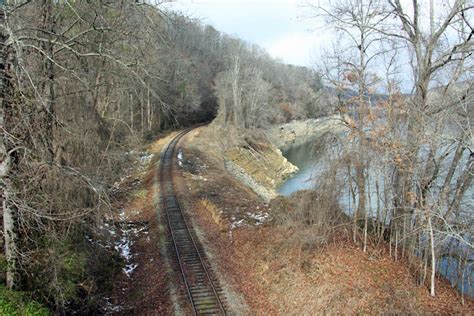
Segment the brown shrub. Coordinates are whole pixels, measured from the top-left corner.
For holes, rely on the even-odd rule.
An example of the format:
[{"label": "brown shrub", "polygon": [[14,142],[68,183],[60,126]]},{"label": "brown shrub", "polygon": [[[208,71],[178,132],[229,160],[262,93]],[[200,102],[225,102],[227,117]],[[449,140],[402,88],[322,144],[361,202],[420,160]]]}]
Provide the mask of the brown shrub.
[{"label": "brown shrub", "polygon": [[280,197],[273,199],[270,203],[270,207],[273,219],[275,224],[285,226],[295,231],[294,237],[290,242],[295,243],[304,250],[319,248],[332,240],[340,239],[338,237],[346,235],[346,229],[349,219],[343,212],[338,203],[336,197],[332,192],[320,190],[306,190],[297,192],[288,198],[284,197]]}]

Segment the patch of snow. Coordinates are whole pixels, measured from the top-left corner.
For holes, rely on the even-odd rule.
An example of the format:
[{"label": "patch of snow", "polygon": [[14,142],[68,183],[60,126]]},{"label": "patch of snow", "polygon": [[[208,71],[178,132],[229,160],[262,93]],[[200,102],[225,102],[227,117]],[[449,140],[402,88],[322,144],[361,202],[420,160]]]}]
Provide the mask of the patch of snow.
[{"label": "patch of snow", "polygon": [[94,240],[91,236],[85,235],[85,238],[89,243],[94,244],[106,249],[110,248],[111,247],[107,244],[103,244],[100,240]]},{"label": "patch of snow", "polygon": [[129,239],[128,232],[127,230],[123,230],[123,235],[115,246],[115,248],[120,254],[122,258],[124,258],[127,263],[132,257],[131,252],[131,247],[132,243]]},{"label": "patch of snow", "polygon": [[92,244],[96,243],[95,242],[90,236],[86,235],[85,234],[85,239]]},{"label": "patch of snow", "polygon": [[[132,247],[134,243],[133,238],[137,236],[141,233],[148,234],[148,225],[141,226],[137,226],[129,224],[121,227],[121,238],[115,243],[115,248],[120,254],[126,263],[123,269],[124,273],[129,277],[135,270],[138,266],[138,264],[132,262],[134,255],[132,251]],[[119,216],[121,222],[126,224],[126,218],[124,209],[121,209]]]},{"label": "patch of snow", "polygon": [[191,178],[195,180],[198,180],[207,181],[207,178],[202,177],[204,176],[191,174]]},{"label": "patch of snow", "polygon": [[127,276],[130,276],[133,272],[138,266],[138,264],[134,263],[130,263],[132,264],[126,264],[125,268],[123,269]]},{"label": "patch of snow", "polygon": [[147,163],[153,158],[154,154],[153,153],[149,153],[145,152],[143,153],[141,153],[139,158],[140,162],[140,163],[144,164]]},{"label": "patch of snow", "polygon": [[205,170],[209,168],[210,167],[206,164],[204,164],[200,165],[202,164],[197,164],[197,169],[200,170]]},{"label": "patch of snow", "polygon": [[230,226],[230,230],[234,229],[238,227],[243,226],[244,222],[245,224],[245,219],[241,219],[237,221],[232,221],[231,225]]},{"label": "patch of snow", "polygon": [[178,152],[177,157],[179,166],[182,167],[183,167],[183,154],[182,149],[179,149]]},{"label": "patch of snow", "polygon": [[[121,237],[116,243],[114,247],[119,253],[126,263],[123,269],[124,272],[129,278],[138,265],[131,263],[133,256],[131,249],[133,242],[131,238],[133,236],[142,230],[132,227],[126,226],[121,228]],[[125,210],[121,208],[119,216],[121,222],[126,222]]]},{"label": "patch of snow", "polygon": [[115,304],[110,301],[111,299],[106,297],[104,298],[105,302],[105,308],[107,312],[120,312],[124,310],[124,307],[118,304]]},{"label": "patch of snow", "polygon": [[255,225],[257,226],[262,224],[269,218],[269,214],[265,212],[259,211],[261,212],[253,213],[248,212],[245,214],[254,220],[255,220]]}]

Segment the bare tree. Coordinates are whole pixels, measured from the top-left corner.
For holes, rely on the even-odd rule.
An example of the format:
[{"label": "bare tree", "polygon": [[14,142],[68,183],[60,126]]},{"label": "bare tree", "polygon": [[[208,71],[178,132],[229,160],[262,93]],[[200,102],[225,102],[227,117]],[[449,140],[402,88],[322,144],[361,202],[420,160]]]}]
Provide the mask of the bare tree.
[{"label": "bare tree", "polygon": [[[355,167],[354,179],[358,189],[358,208],[356,214],[364,208],[371,209],[370,197],[373,189],[367,180],[371,178],[371,170],[378,166],[394,175],[376,182],[377,220],[383,222],[377,225],[383,227],[390,220],[390,243],[395,245],[394,255],[410,256],[410,260],[417,261],[415,253],[423,252],[420,281],[423,285],[430,264],[430,293],[435,296],[435,278],[442,249],[449,238],[462,239],[465,247],[473,244],[463,236],[469,235],[465,230],[473,215],[463,211],[463,207],[469,207],[464,198],[467,191],[472,188],[473,164],[470,140],[472,127],[471,119],[466,110],[472,107],[472,78],[473,30],[470,21],[474,7],[470,1],[443,2],[444,9],[437,9],[432,1],[414,1],[409,5],[396,0],[385,3],[377,1],[344,2],[315,7],[318,16],[324,16],[327,22],[348,37],[358,55],[356,60],[341,55],[342,60],[339,65],[349,64],[354,70],[348,73],[350,82],[354,83],[357,92],[351,103],[357,104],[359,117],[346,121],[355,131],[359,147],[354,148],[355,154],[351,156],[362,168]],[[376,81],[370,82],[370,63],[376,61],[384,66],[387,77],[385,96],[378,100],[373,99],[376,94],[370,88]],[[412,85],[411,93],[404,96],[389,69],[405,69],[404,86]],[[387,48],[396,47],[401,57],[411,69],[411,78],[406,68]],[[360,164],[362,153],[372,156],[370,164]],[[369,219],[365,216],[365,237]],[[454,222],[459,229],[457,233],[453,232]],[[349,90],[345,100],[352,100]],[[367,195],[369,199],[367,204],[363,197]]]},{"label": "bare tree", "polygon": [[[384,52],[381,48],[381,36],[375,29],[385,18],[383,7],[379,1],[346,1],[330,2],[326,5],[309,6],[316,13],[315,18],[324,18],[327,25],[331,27],[340,35],[339,43],[345,45],[346,56],[333,56],[337,62],[337,72],[335,77],[330,74],[327,76],[337,92],[339,111],[353,115],[344,122],[351,128],[351,133],[356,136],[350,146],[355,146],[352,150],[350,164],[354,171],[354,176],[349,168],[349,177],[354,177],[357,188],[357,197],[358,205],[354,212],[353,239],[356,243],[360,217],[364,219],[364,252],[367,246],[367,225],[368,217],[366,188],[368,172],[369,158],[366,154],[368,149],[366,130],[370,125],[371,103],[371,94],[378,80],[371,68],[374,62],[378,62],[376,58]],[[351,56],[346,52],[352,52]],[[333,74],[333,69],[329,72]],[[355,94],[351,96],[353,90]]]},{"label": "bare tree", "polygon": [[[407,210],[414,206],[419,209],[423,210],[430,238],[431,258],[431,295],[435,295],[436,252],[433,217],[433,209],[426,196],[439,176],[439,167],[444,157],[439,155],[439,143],[429,141],[430,147],[427,163],[417,182],[415,177],[419,162],[416,156],[427,141],[427,134],[439,120],[438,107],[451,108],[446,99],[438,105],[430,100],[430,91],[433,87],[433,83],[439,75],[449,75],[449,79],[442,84],[445,85],[444,93],[449,90],[449,86],[457,82],[466,60],[473,52],[472,38],[474,31],[470,24],[469,20],[473,7],[469,1],[458,0],[451,3],[444,3],[448,10],[435,12],[432,0],[428,3],[429,9],[429,29],[423,29],[422,6],[427,4],[414,0],[410,9],[403,7],[399,0],[389,2],[392,9],[392,15],[397,18],[403,32],[394,33],[390,28],[382,30],[384,34],[400,39],[408,44],[414,56],[412,61],[413,71],[414,93],[409,100],[410,104],[408,118],[405,157],[406,164],[403,169],[397,170],[399,182],[395,183],[398,199],[410,192],[417,192],[416,202],[412,204],[407,201],[397,203]],[[469,161],[464,172],[472,173]],[[461,201],[463,193],[454,197],[455,201]],[[418,190],[412,187],[411,183],[418,183]],[[454,65],[456,70],[452,73],[448,68]],[[449,34],[449,28],[456,30],[455,34]],[[446,121],[440,125],[446,128]],[[455,158],[452,162],[457,163]]]}]

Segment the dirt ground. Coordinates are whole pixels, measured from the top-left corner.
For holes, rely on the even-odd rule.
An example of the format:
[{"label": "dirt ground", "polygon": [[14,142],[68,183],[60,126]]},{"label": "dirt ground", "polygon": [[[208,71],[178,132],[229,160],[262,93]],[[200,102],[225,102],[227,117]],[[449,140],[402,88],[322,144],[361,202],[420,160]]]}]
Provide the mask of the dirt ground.
[{"label": "dirt ground", "polygon": [[201,236],[223,280],[236,295],[243,298],[245,308],[235,311],[239,314],[278,315],[310,315],[322,313],[355,314],[405,313],[471,314],[474,309],[474,304],[469,301],[463,306],[459,294],[443,279],[438,280],[436,297],[432,298],[425,286],[417,286],[404,261],[393,261],[384,249],[373,249],[366,253],[345,239],[332,243],[323,249],[306,249],[294,240],[302,235],[297,232],[271,224],[268,206],[262,203],[255,194],[226,174],[216,154],[212,155],[214,147],[205,130],[201,128],[192,132],[180,143],[183,157],[181,171],[182,177],[177,177],[181,198],[186,200],[186,209],[195,226],[202,232]]},{"label": "dirt ground", "polygon": [[129,253],[126,267],[130,272],[123,271],[116,281],[115,286],[111,300],[115,306],[109,310],[109,314],[124,315],[172,315],[175,309],[173,305],[173,289],[171,284],[175,283],[169,270],[165,253],[166,243],[166,233],[162,222],[158,220],[159,216],[159,186],[157,181],[159,161],[159,155],[162,147],[177,133],[173,133],[160,139],[144,149],[141,157],[136,161],[136,165],[131,167],[131,172],[118,186],[113,205],[114,209],[118,210],[114,220],[116,226],[118,221],[133,229],[128,233],[123,229],[116,232],[119,247],[123,246],[125,240],[128,248],[120,251]]}]

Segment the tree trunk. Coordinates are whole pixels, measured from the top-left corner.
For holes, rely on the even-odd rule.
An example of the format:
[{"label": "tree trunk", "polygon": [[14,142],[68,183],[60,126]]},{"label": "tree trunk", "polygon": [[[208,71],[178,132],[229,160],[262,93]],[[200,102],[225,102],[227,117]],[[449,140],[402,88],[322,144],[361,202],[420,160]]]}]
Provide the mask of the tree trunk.
[{"label": "tree trunk", "polygon": [[[359,217],[365,216],[367,215],[366,204],[366,179],[363,165],[363,161],[357,161],[355,169],[356,169],[356,178],[358,193],[358,201],[357,210],[355,214],[356,215],[354,221],[355,225],[358,226],[359,222]],[[364,233],[366,229],[364,226]],[[362,160],[364,158],[358,158]]]},{"label": "tree trunk", "polygon": [[370,177],[367,177],[367,187],[368,205],[367,209],[365,212],[364,231],[364,239],[363,252],[366,252],[367,250],[368,227],[369,213],[369,211],[372,215],[372,210],[371,206],[372,204],[371,200],[370,183]]},{"label": "tree trunk", "polygon": [[433,298],[435,295],[435,284],[436,264],[436,256],[435,252],[434,235],[432,224],[431,215],[428,215],[428,227],[430,235],[430,239],[431,257],[431,281],[430,294]]},{"label": "tree trunk", "polygon": [[245,123],[240,121],[242,119],[240,116],[242,110],[241,106],[240,79],[240,59],[237,54],[234,58],[234,63],[233,68],[231,73],[232,79],[232,87],[233,103],[234,107],[233,112],[233,123],[235,127],[239,127],[240,123]]},{"label": "tree trunk", "polygon": [[10,108],[11,96],[11,83],[9,79],[9,66],[11,62],[11,57],[5,44],[8,36],[5,27],[5,14],[4,7],[0,5],[0,98],[0,130],[2,135],[0,143],[0,187],[3,221],[3,227],[5,255],[8,264],[6,275],[7,287],[12,288],[15,284],[16,254],[16,248],[15,213],[15,209],[10,205],[9,200],[12,190],[9,180],[12,160],[11,157],[11,150],[6,140],[6,130],[8,110]]},{"label": "tree trunk", "polygon": [[382,219],[380,205],[380,190],[378,180],[378,178],[377,178],[375,183],[376,187],[376,219],[375,232],[377,237],[380,238],[381,238],[381,231]]},{"label": "tree trunk", "polygon": [[[2,180],[2,190],[3,198],[2,204],[3,210],[3,227],[5,247],[5,257],[7,261],[6,284],[8,288],[12,288],[15,286],[15,282],[16,260],[17,262],[16,253],[16,240],[17,238],[15,230],[15,221],[14,217],[15,209],[9,205],[10,185],[8,184],[8,180]],[[8,167],[5,171],[9,172]],[[5,177],[2,173],[1,178]]]},{"label": "tree trunk", "polygon": [[353,206],[354,210],[353,217],[353,242],[356,243],[357,239],[357,232],[358,228],[357,226],[358,208],[356,208],[355,203],[356,205],[355,198],[355,194],[354,189],[352,185],[352,180],[351,169],[349,165],[348,168],[348,178],[349,176],[348,183],[349,187],[351,196],[353,201]]},{"label": "tree trunk", "polygon": [[147,131],[151,131],[152,127],[152,115],[151,108],[150,95],[150,91],[148,86],[147,91]]},{"label": "tree trunk", "polygon": [[134,122],[134,118],[133,103],[132,105],[133,101],[133,98],[131,92],[129,95],[129,99],[130,115],[130,127],[132,131],[133,129]]},{"label": "tree trunk", "polygon": [[54,150],[54,128],[56,119],[55,114],[55,105],[56,99],[54,86],[55,78],[54,66],[53,62],[54,58],[54,49],[53,38],[54,30],[53,3],[48,0],[43,0],[42,4],[43,12],[43,18],[42,22],[44,30],[48,30],[48,42],[43,44],[43,48],[49,57],[45,59],[44,70],[48,79],[45,87],[44,88],[44,95],[47,95],[47,107],[45,110],[45,118],[46,130],[45,141],[47,149],[47,162],[51,165],[55,157]]}]

